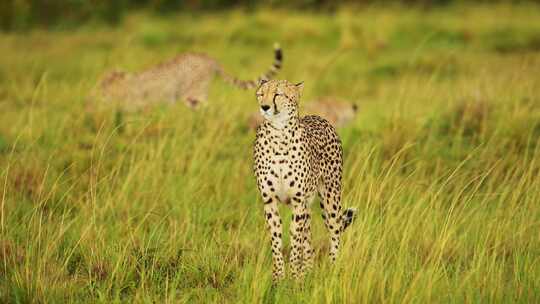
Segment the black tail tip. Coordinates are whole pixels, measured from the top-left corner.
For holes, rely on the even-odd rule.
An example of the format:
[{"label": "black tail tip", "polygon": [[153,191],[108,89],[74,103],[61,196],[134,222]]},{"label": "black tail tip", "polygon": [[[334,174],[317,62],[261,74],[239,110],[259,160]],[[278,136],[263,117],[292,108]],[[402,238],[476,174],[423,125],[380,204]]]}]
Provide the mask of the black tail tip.
[{"label": "black tail tip", "polygon": [[275,56],[276,60],[281,61],[283,60],[283,53],[281,48],[279,44],[277,43],[274,44],[274,48]]},{"label": "black tail tip", "polygon": [[343,213],[343,229],[347,228],[351,223],[355,220],[356,216],[357,209],[355,208],[347,208]]}]

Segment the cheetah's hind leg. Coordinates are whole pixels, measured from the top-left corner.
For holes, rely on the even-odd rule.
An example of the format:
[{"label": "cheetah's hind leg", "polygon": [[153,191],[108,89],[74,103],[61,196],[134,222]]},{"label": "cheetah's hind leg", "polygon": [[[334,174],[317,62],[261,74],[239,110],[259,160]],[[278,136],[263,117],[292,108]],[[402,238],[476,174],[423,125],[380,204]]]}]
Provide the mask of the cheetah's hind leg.
[{"label": "cheetah's hind leg", "polygon": [[337,185],[338,189],[337,191],[332,191],[332,187],[324,183],[319,186],[319,194],[321,201],[322,216],[326,229],[328,230],[330,241],[329,257],[331,262],[334,262],[337,256],[339,249],[341,233],[343,232],[342,225],[341,201],[340,188],[339,184]]},{"label": "cheetah's hind leg", "polygon": [[[356,218],[356,208],[348,208],[342,212],[341,199],[341,188],[339,184],[335,183],[323,183],[319,187],[319,194],[321,201],[322,217],[330,237],[330,250],[329,255],[331,262],[334,262],[337,256],[339,250],[341,235],[350,225]],[[337,189],[337,191],[332,191],[332,189]]]}]

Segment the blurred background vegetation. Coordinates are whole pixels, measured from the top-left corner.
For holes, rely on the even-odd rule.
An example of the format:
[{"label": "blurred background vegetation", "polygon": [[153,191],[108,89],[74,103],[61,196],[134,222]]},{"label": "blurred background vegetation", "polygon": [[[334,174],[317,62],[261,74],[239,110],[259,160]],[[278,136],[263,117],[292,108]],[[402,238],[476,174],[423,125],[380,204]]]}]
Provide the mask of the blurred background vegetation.
[{"label": "blurred background vegetation", "polygon": [[266,7],[296,9],[308,9],[332,12],[342,5],[356,5],[360,6],[373,5],[413,5],[425,8],[435,7],[459,3],[459,4],[474,2],[487,4],[492,3],[516,3],[531,2],[540,3],[540,0],[448,0],[277,0],[267,1],[243,0],[119,0],[112,1],[104,0],[93,0],[89,1],[81,0],[4,0],[0,2],[0,29],[5,31],[16,30],[23,30],[35,27],[58,27],[63,28],[76,26],[89,21],[97,21],[112,24],[118,24],[129,11],[144,9],[149,10],[157,14],[166,14],[174,12],[190,10],[215,10],[229,8],[237,8],[241,7],[250,10],[262,6]]}]

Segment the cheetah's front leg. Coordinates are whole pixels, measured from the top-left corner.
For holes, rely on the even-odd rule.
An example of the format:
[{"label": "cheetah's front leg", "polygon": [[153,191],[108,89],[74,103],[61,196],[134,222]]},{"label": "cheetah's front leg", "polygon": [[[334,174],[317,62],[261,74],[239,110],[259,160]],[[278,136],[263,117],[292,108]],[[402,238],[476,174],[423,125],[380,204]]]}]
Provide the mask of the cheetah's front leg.
[{"label": "cheetah's front leg", "polygon": [[290,227],[292,249],[291,250],[290,261],[291,273],[294,279],[300,279],[304,274],[304,250],[305,246],[304,242],[308,240],[305,237],[304,229],[306,226],[306,221],[308,216],[306,204],[305,204],[304,200],[297,198],[292,198],[292,206],[293,210],[292,219]]},{"label": "cheetah's front leg", "polygon": [[265,201],[264,209],[267,226],[271,235],[272,258],[273,260],[273,281],[276,282],[284,277],[284,261],[282,251],[282,221],[280,217],[276,198],[271,198]]},{"label": "cheetah's front leg", "polygon": [[312,235],[311,234],[311,216],[309,207],[306,208],[304,228],[303,229],[304,236],[303,237],[303,251],[304,265],[303,265],[305,270],[309,271],[313,266],[314,251],[311,244]]}]

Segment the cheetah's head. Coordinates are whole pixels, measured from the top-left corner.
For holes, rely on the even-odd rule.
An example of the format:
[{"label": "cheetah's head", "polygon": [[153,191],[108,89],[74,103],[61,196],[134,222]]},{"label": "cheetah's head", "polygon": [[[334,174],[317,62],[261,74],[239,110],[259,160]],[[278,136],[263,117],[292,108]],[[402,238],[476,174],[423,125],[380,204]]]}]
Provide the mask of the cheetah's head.
[{"label": "cheetah's head", "polygon": [[265,120],[270,122],[275,128],[282,129],[292,119],[298,117],[298,107],[297,103],[302,93],[303,87],[303,83],[294,84],[284,80],[271,80],[267,81],[263,80],[260,85],[256,93],[257,99],[260,106],[260,111]]}]

